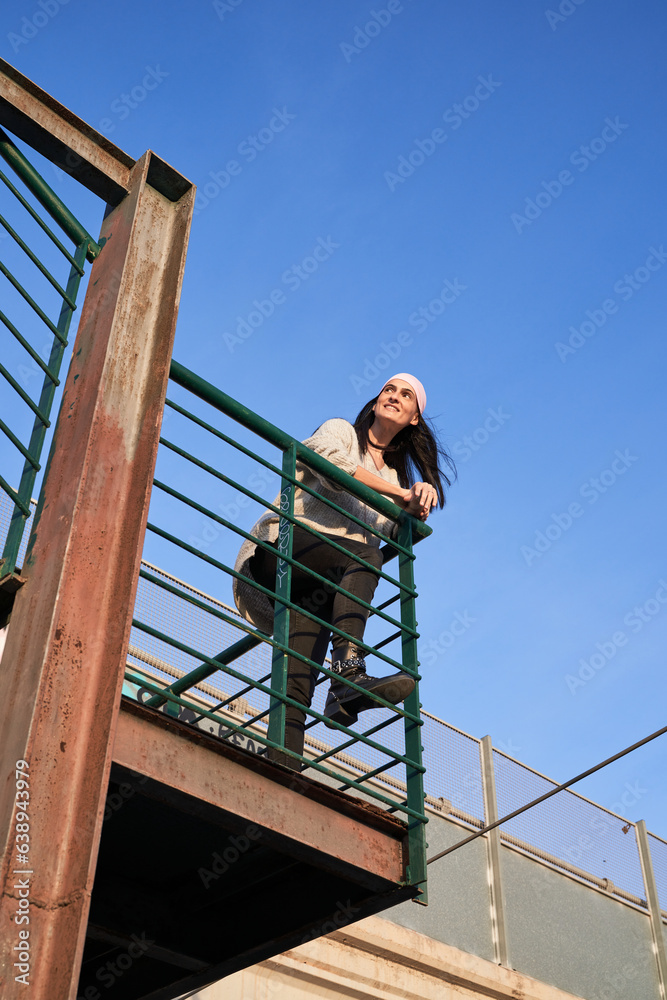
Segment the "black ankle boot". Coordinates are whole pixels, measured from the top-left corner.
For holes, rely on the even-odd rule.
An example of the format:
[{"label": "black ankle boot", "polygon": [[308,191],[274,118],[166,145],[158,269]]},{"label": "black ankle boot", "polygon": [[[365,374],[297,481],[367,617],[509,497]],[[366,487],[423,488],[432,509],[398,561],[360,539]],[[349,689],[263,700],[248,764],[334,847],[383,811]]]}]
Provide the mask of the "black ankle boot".
[{"label": "black ankle boot", "polygon": [[[398,673],[386,678],[375,678],[367,675],[363,651],[350,642],[332,651],[332,670],[343,678],[351,680],[369,692],[377,695],[394,704],[402,702],[414,689],[415,681],[406,673]],[[351,726],[357,721],[358,715],[361,711],[382,707],[370,697],[351,688],[341,681],[332,679],[323,714],[328,728],[334,728],[329,721]]]}]

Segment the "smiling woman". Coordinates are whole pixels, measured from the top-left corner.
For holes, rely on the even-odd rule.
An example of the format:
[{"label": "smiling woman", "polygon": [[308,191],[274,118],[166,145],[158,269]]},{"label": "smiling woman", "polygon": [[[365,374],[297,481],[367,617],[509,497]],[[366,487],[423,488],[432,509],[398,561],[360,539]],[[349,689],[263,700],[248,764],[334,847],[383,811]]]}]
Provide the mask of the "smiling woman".
[{"label": "smiling woman", "polygon": [[[382,562],[379,537],[305,490],[296,490],[293,511],[298,522],[316,530],[347,551],[348,555],[295,524],[293,539],[293,556],[303,568],[293,569],[291,598],[299,607],[346,634],[334,633],[332,644],[332,671],[393,704],[401,703],[414,688],[414,680],[403,672],[382,679],[367,676],[363,650],[354,643],[362,642],[370,604],[377,585]],[[390,378],[379,395],[364,406],[353,425],[343,419],[326,420],[304,444],[343,470],[424,521],[435,506],[445,502],[444,485],[451,485],[441,466],[454,470],[452,460],[439,446],[423,415],[427,397],[420,381],[406,372]],[[234,568],[247,579],[235,581],[235,600],[242,615],[265,633],[273,632],[273,603],[253,586],[253,582],[274,590],[277,555],[247,539],[240,551]],[[297,466],[299,481],[370,527],[392,537],[396,524],[306,467]],[[332,630],[293,610],[290,615],[289,649],[323,665]],[[341,682],[331,682],[324,713],[327,720],[349,726],[355,723],[360,712],[376,707],[376,701]],[[311,702],[318,671],[296,657],[289,657],[287,695],[307,708]],[[286,709],[285,747],[301,755],[303,749],[305,712],[289,704]],[[269,510],[252,528],[252,536],[277,548],[279,515]],[[291,767],[300,767],[294,758],[270,749],[267,756]],[[309,570],[324,576],[334,587],[313,579]]]}]

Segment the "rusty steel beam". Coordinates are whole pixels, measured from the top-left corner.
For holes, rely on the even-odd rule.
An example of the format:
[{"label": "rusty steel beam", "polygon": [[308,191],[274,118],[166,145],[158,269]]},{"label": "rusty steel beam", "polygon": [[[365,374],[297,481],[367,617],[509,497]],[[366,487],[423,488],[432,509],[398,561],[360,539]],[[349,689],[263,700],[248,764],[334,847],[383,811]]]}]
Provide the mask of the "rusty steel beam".
[{"label": "rusty steel beam", "polygon": [[260,759],[255,761],[202,733],[185,731],[182,726],[157,713],[124,704],[120,712],[113,751],[113,762],[145,775],[166,787],[193,797],[201,806],[208,805],[223,810],[241,824],[253,824],[291,844],[295,856],[319,857],[319,865],[338,873],[356,868],[362,882],[380,880],[398,885],[404,878],[405,868],[404,848],[405,828],[393,818],[359,801],[295,776],[282,782],[282,772]]},{"label": "rusty steel beam", "polygon": [[105,137],[75,115],[3,59],[0,59],[0,123],[108,203],[117,204],[129,190],[130,176],[135,161]]},{"label": "rusty steel beam", "polygon": [[[14,963],[20,928],[29,931],[31,1000],[75,998],[96,860],[135,595],[194,198],[192,186],[178,201],[169,200],[150,185],[155,157],[147,152],[129,172],[129,193],[106,217],[101,231],[106,243],[92,270],[39,503],[23,569],[26,582],[17,595],[2,661],[4,683],[0,707],[1,757],[0,840],[4,853],[1,877],[0,993],[5,1000],[27,996],[24,984],[16,982]],[[30,824],[29,867],[20,865],[14,839],[15,762],[20,759],[29,762]],[[28,872],[29,894],[17,886],[23,866]],[[16,915],[28,905],[30,924],[16,925]],[[174,170],[174,186],[183,182]]]},{"label": "rusty steel beam", "polygon": [[[104,136],[78,117],[0,57],[0,123],[10,131],[109,204],[115,206],[123,199],[129,190],[131,174],[136,161]],[[191,189],[191,183],[152,152],[148,169],[148,184],[171,201],[178,201]]]}]

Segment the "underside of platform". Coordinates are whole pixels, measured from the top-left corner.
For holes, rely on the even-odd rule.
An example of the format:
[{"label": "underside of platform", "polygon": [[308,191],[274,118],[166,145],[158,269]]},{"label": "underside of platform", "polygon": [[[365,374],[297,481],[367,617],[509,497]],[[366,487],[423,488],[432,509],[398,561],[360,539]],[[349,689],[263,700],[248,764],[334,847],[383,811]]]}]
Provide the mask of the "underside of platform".
[{"label": "underside of platform", "polygon": [[407,849],[405,824],[376,807],[291,772],[154,711],[124,700],[119,718],[108,797],[90,911],[78,997],[121,994],[124,1000],[173,998],[417,895],[418,890],[404,884]]}]

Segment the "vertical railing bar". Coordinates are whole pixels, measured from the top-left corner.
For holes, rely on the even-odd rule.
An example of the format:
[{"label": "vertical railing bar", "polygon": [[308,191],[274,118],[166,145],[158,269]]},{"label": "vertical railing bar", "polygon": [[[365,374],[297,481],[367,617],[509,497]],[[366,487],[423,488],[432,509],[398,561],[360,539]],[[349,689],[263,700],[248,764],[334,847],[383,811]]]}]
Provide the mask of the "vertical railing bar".
[{"label": "vertical railing bar", "polygon": [[37,171],[16,146],[5,132],[0,127],[0,154],[13,169],[27,187],[72,241],[77,246],[85,245],[86,257],[92,261],[99,253],[101,248]]},{"label": "vertical railing bar", "polygon": [[[422,753],[421,726],[405,717],[405,756],[414,766],[406,765],[406,805],[423,817],[421,821],[411,820],[408,826],[408,842],[409,858],[406,875],[407,881],[412,885],[420,885],[423,893],[414,902],[427,903],[427,877],[425,823]],[[399,551],[399,580],[414,592],[414,575],[412,551],[412,527],[409,519],[401,518],[398,525],[398,541],[404,551]],[[417,639],[415,635],[404,631],[401,638],[403,663],[414,675],[418,675]],[[414,633],[417,628],[415,597],[401,590],[400,610],[402,623]],[[416,680],[414,689],[405,700],[404,708],[418,718],[420,713],[419,688]]]},{"label": "vertical railing bar", "polygon": [[13,502],[18,507],[24,512],[27,517],[29,517],[31,512],[30,505],[26,505],[21,499],[18,494],[0,474],[0,486]]},{"label": "vertical railing bar", "polygon": [[[433,530],[422,522],[407,515],[390,500],[357,480],[329,461],[232,398],[172,359],[169,378],[193,394],[229,416],[252,432],[278,448],[284,449],[294,444],[300,461],[314,471],[327,476],[332,481],[391,520],[408,518],[416,537],[428,537]],[[367,522],[360,522],[362,527],[378,535],[377,529],[371,529]],[[347,517],[354,521],[358,520],[349,511],[341,511]],[[308,491],[317,493],[303,484],[298,484]],[[394,539],[392,546],[397,545]],[[334,503],[328,505],[335,508]]]},{"label": "vertical railing bar", "polygon": [[[342,753],[359,741],[356,737],[340,745],[333,747],[313,760],[318,762]],[[369,729],[364,731],[362,735],[366,736],[370,736],[392,724],[398,720],[399,716],[394,716],[375,725]],[[308,729],[315,725],[319,724],[319,720],[314,720],[304,728]]]},{"label": "vertical railing bar", "polygon": [[44,221],[30,204],[4,173],[0,169],[0,178],[10,190],[12,193],[28,212],[34,220],[51,240],[72,266],[76,266],[82,276],[85,270],[77,264],[74,257],[47,225]]},{"label": "vertical railing bar", "polygon": [[[227,476],[219,470],[214,468],[168,439],[161,437],[160,444],[197,466],[269,510],[273,509],[272,505],[268,503],[265,498]],[[331,510],[343,515],[351,523],[356,524],[363,528],[365,523],[354,515],[320,494],[314,489],[292,477],[296,486],[304,492],[316,497]],[[382,539],[385,537],[382,533],[368,525],[370,533]],[[378,575],[392,583],[396,582],[380,570]],[[203,421],[192,416],[192,420],[200,426],[206,426]],[[332,542],[333,547],[345,551],[344,547]],[[318,533],[313,529],[313,537],[319,537]],[[237,445],[239,451],[249,452]],[[212,432],[219,436],[214,428],[209,428]],[[272,468],[268,463],[263,462],[265,467]],[[378,572],[374,567],[370,567],[374,572]],[[366,565],[365,560],[362,564]]]},{"label": "vertical railing bar", "polygon": [[7,437],[35,471],[39,471],[40,467],[40,463],[34,459],[29,450],[6,424],[1,418],[0,421],[0,429]]},{"label": "vertical railing bar", "polygon": [[[391,807],[386,812],[394,812],[399,810],[407,816],[412,816],[406,803],[402,802],[398,805],[370,787],[364,790],[366,795],[374,798],[386,805]],[[169,694],[169,701],[189,709],[193,712],[200,712],[205,717],[219,723],[221,718],[209,712],[177,695]],[[157,687],[144,677],[139,677],[126,670],[124,675],[125,679],[156,693],[161,693],[161,689]],[[338,780],[346,780],[344,775],[328,770],[321,765],[306,761],[314,769],[328,778]],[[231,730],[238,731],[242,726],[227,719],[224,725]],[[267,745],[268,736],[259,732],[255,734],[258,742]],[[412,819],[421,824],[423,813],[417,813]],[[294,755],[292,759],[297,759],[295,752],[287,750],[287,754]],[[352,784],[354,779],[349,779],[348,784]],[[374,747],[381,750],[386,749],[381,747]]]},{"label": "vertical railing bar", "polygon": [[[501,863],[500,828],[496,827],[487,834],[488,853],[487,858],[489,877],[495,958],[495,962],[506,968],[510,968],[508,955],[507,936]],[[480,742],[480,757],[485,816],[485,826],[494,823],[499,819],[497,803],[491,736],[486,735]]]},{"label": "vertical railing bar", "polygon": [[57,338],[60,339],[61,335],[56,324],[54,324],[14,275],[0,262],[0,271],[10,282],[16,290]]},{"label": "vertical railing bar", "polygon": [[349,785],[338,786],[338,791],[343,791],[350,787],[357,788],[361,788],[363,782],[373,778],[385,771],[395,766],[399,762],[395,760],[389,760],[383,764],[353,780]]},{"label": "vertical railing bar", "polygon": [[69,299],[66,292],[62,287],[57,280],[49,271],[8,222],[0,215],[0,222],[22,250],[46,278],[61,297],[69,304],[71,308],[75,309],[75,302]]},{"label": "vertical railing bar", "polygon": [[[281,747],[285,747],[285,731],[286,707],[282,697],[272,698],[270,702],[270,712],[268,728],[268,738]],[[272,669],[271,688],[280,696],[286,696],[288,668],[288,655],[274,647],[272,658]],[[276,600],[274,615],[273,638],[284,646],[289,646],[290,608]],[[276,566],[275,592],[278,597],[291,600],[292,565],[279,557]],[[278,545],[278,554],[292,558],[293,540],[293,523],[286,518],[281,517],[279,522]],[[281,485],[280,511],[288,514],[290,518],[294,517],[294,487],[287,478],[283,478]],[[296,473],[296,445],[292,442],[283,453],[282,470],[288,475],[294,477]]]},{"label": "vertical railing bar", "polygon": [[31,357],[51,379],[55,385],[59,385],[59,380],[49,371],[47,363],[44,361],[1,310],[0,311],[0,321],[2,321],[12,334]]},{"label": "vertical railing bar", "polygon": [[[0,578],[14,572],[27,517],[22,508],[16,505],[12,514],[0,565]],[[54,339],[48,364],[49,370],[57,380],[65,350],[73,312],[67,303],[63,301],[57,326],[57,339]],[[71,268],[67,286],[67,293],[72,299],[76,298],[88,247],[86,243],[82,243],[77,249],[75,255],[75,263]],[[36,470],[26,460],[18,489],[18,495],[24,506],[29,505],[36,477]],[[41,412],[49,419],[56,390],[56,385],[51,376],[45,376],[38,405]],[[28,448],[33,458],[40,458],[47,427],[38,416],[35,420]]]},{"label": "vertical railing bar", "polygon": [[[178,547],[237,579],[247,580],[242,574],[199,549],[192,546],[149,521],[146,526],[147,530],[171,542]],[[402,664],[378,650],[356,639],[348,633],[329,622],[324,621],[311,611],[304,608],[300,610],[304,616],[317,625],[327,627],[334,633],[349,642],[353,642],[361,649],[370,654],[374,654],[388,664],[401,670]],[[393,708],[392,704],[386,701],[376,694],[368,692],[349,679],[347,683],[352,689],[356,689],[372,698],[379,706]],[[255,581],[248,581],[258,592],[265,595],[271,600],[283,602],[289,600],[285,598],[277,598],[275,592]],[[327,676],[337,676],[329,670]],[[286,514],[284,520],[289,520]],[[319,667],[326,671],[327,668]],[[362,557],[358,557],[360,563]]]},{"label": "vertical railing bar", "polygon": [[660,905],[652,859],[645,821],[641,819],[635,826],[637,843],[646,895],[648,913],[650,920],[661,1000],[665,1000],[667,993],[667,951],[663,934],[663,926]]},{"label": "vertical railing bar", "polygon": [[[217,523],[247,539],[254,538],[250,533],[246,532],[233,522],[217,514],[213,511],[181,493],[167,484],[163,483],[159,479],[154,479],[154,486],[196,510]],[[354,595],[350,595],[350,599],[368,611],[370,615],[378,616],[392,625],[400,627],[400,622]],[[323,583],[337,593],[347,593],[337,584],[329,580],[312,570],[312,580]],[[400,635],[400,631],[388,640],[373,647],[377,651],[383,644]],[[292,564],[297,570],[302,569],[297,560],[292,559]],[[265,543],[259,546],[271,551],[270,543]],[[391,583],[395,582],[391,577],[387,577]],[[267,505],[268,509],[275,509],[271,505]],[[313,538],[319,537],[312,531]],[[232,480],[232,485],[238,485]]]},{"label": "vertical railing bar", "polygon": [[13,377],[9,371],[0,362],[0,373],[9,383],[16,392],[37,417],[43,420],[49,426],[50,422],[41,412],[37,405]]},{"label": "vertical railing bar", "polygon": [[[224,708],[229,704],[241,698],[246,694],[255,690],[252,684],[251,684],[240,690],[236,693],[231,695],[223,701],[217,703],[211,707],[210,711],[214,713],[219,711]],[[264,683],[270,679],[271,673],[259,678],[259,683]],[[191,721],[193,725],[202,720],[204,716],[198,716]]]}]

